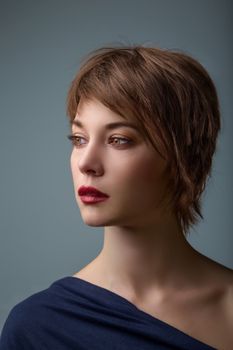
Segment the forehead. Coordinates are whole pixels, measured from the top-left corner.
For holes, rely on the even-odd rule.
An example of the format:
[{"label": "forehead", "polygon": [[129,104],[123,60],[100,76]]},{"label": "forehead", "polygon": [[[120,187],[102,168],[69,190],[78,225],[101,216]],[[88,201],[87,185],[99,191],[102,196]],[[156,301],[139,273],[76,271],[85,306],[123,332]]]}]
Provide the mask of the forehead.
[{"label": "forehead", "polygon": [[127,117],[123,116],[118,113],[117,113],[111,109],[95,98],[89,98],[87,99],[81,98],[78,104],[76,114],[74,119],[76,119],[91,115],[92,115],[93,112],[96,115],[100,114],[104,117],[110,117],[120,119],[127,119]]},{"label": "forehead", "polygon": [[91,125],[95,120],[98,125],[102,122],[106,129],[110,130],[117,127],[128,127],[133,129],[136,131],[140,132],[140,127],[136,121],[126,116],[123,116],[113,111],[96,99],[90,100],[80,100],[77,110],[77,112],[74,119],[70,121],[71,127],[78,127],[83,128],[85,124],[85,120],[91,118]]}]

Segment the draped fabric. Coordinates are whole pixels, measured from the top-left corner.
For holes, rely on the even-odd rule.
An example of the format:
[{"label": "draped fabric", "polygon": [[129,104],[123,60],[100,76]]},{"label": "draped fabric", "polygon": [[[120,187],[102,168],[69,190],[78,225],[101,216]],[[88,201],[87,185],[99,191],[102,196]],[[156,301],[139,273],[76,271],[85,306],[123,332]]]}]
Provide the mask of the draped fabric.
[{"label": "draped fabric", "polygon": [[0,350],[117,350],[169,350],[173,349],[188,350],[210,350],[214,348],[196,339],[168,324],[146,313],[124,298],[113,292],[76,277],[66,276],[52,283],[48,288],[34,294],[14,306],[10,312],[5,322],[0,339]]}]

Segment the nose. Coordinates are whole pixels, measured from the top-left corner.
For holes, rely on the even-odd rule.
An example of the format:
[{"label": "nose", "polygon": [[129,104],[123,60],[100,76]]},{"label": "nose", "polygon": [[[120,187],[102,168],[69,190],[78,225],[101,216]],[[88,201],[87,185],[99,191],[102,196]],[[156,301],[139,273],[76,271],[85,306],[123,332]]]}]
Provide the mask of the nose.
[{"label": "nose", "polygon": [[102,163],[103,155],[99,147],[93,142],[94,143],[89,142],[80,152],[77,157],[78,157],[78,167],[81,173],[86,174],[92,174],[96,176],[101,176],[104,172],[103,161]]}]

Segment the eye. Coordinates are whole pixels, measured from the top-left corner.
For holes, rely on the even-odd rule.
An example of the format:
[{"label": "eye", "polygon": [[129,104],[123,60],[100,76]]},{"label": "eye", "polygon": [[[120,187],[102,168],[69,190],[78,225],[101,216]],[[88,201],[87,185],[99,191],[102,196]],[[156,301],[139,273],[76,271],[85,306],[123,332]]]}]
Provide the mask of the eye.
[{"label": "eye", "polygon": [[79,146],[83,144],[81,143],[80,145],[80,140],[85,138],[82,137],[77,135],[70,134],[72,135],[68,135],[67,137],[71,142],[74,146]]},{"label": "eye", "polygon": [[126,138],[118,137],[112,137],[109,139],[114,141],[113,142],[112,144],[118,146],[124,145],[129,143],[132,141]]},{"label": "eye", "polygon": [[[118,146],[116,147],[122,146],[128,144],[132,142],[130,139],[122,137],[110,137],[110,142],[108,142],[114,146]],[[84,142],[81,143],[81,140],[84,140],[84,138],[78,135],[71,134],[67,136],[67,137],[75,147],[79,147],[86,143]]]}]

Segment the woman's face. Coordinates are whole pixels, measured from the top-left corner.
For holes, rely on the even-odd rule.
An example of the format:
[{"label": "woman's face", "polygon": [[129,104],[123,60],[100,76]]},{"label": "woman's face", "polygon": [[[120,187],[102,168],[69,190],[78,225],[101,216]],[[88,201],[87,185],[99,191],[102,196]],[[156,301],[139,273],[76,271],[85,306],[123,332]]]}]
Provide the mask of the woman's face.
[{"label": "woman's face", "polygon": [[[76,199],[84,222],[88,225],[93,226],[122,226],[143,225],[149,220],[154,220],[159,212],[158,204],[164,193],[166,182],[164,172],[166,165],[154,148],[147,143],[139,129],[127,126],[107,126],[112,123],[130,123],[136,126],[136,123],[131,120],[123,118],[119,115],[109,109],[97,100],[80,101],[77,113],[75,117],[74,121],[80,121],[79,125],[72,124],[72,134],[77,138],[73,139],[73,146],[70,161]],[[105,201],[93,204],[84,203],[78,193],[78,189],[82,186],[90,186],[96,188],[109,196]]]}]

